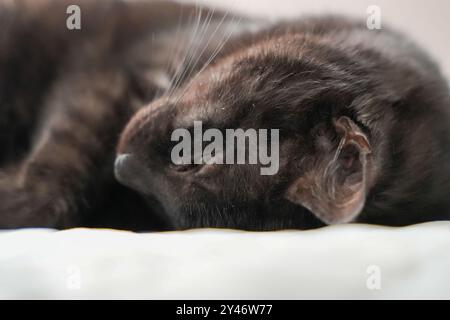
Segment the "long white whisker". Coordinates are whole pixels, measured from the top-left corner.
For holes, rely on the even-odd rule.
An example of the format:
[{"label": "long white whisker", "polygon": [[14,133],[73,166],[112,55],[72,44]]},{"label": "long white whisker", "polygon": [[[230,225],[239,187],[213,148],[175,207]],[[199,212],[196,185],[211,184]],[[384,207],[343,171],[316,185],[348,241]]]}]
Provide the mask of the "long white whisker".
[{"label": "long white whisker", "polygon": [[[170,75],[173,71],[171,70],[174,69],[174,62],[176,59],[178,54],[179,48],[177,48],[177,40],[179,37],[181,31],[181,27],[183,16],[183,10],[180,10],[176,29],[174,39],[171,44],[170,48],[169,55],[171,54],[173,56],[169,56],[164,64],[163,68],[163,72],[164,72]],[[158,88],[157,92],[155,93],[155,97],[158,97],[167,93],[170,88],[170,84],[169,87],[165,89],[161,88]],[[152,45],[154,38],[154,33],[152,36]],[[171,84],[173,79],[174,78],[171,78],[169,83]]]},{"label": "long white whisker", "polygon": [[[234,33],[235,29],[231,29],[228,35],[224,34],[222,41],[220,41],[218,45],[213,52],[210,57],[203,66],[190,81],[183,91],[177,99],[175,103],[176,105],[180,100],[190,88],[192,86],[193,80],[207,68],[220,52],[224,46],[228,41]],[[232,18],[232,22],[233,24],[236,17]],[[241,19],[240,17],[239,17],[238,20],[238,24]]]},{"label": "long white whisker", "polygon": [[[180,18],[178,28],[175,35],[174,39],[172,43],[173,44],[172,48],[174,53],[175,59],[171,60],[169,59],[170,68],[169,72],[173,73],[169,81],[169,87],[165,90],[164,95],[168,94],[169,93],[174,82],[179,73],[179,69],[182,64],[177,63],[178,57],[178,53],[182,50],[183,46],[180,46],[177,48],[178,43],[177,42],[178,38],[181,33],[181,19]],[[188,19],[188,23],[190,23],[191,19],[191,15]],[[183,40],[184,42],[184,37]],[[177,50],[174,49],[176,48]]]},{"label": "long white whisker", "polygon": [[[198,25],[198,21],[199,17],[197,17],[197,23],[195,24],[194,31],[191,36],[186,46],[184,46],[184,52],[183,59],[182,57],[180,64],[179,62],[174,73],[170,80],[170,86],[166,93],[170,96],[171,96],[173,92],[176,87],[184,67],[185,63],[188,58],[194,38],[196,28]],[[190,15],[188,22],[189,25],[192,18]],[[197,3],[196,5],[196,11],[198,8]]]},{"label": "long white whisker", "polygon": [[[219,28],[219,25],[214,32],[209,36],[208,41],[204,44],[202,49],[200,53],[196,52],[197,59],[195,61],[190,67],[189,74],[185,77],[188,79],[190,78],[202,56],[210,43],[216,32]],[[208,31],[208,28],[212,20],[212,18],[215,12],[214,8],[209,14],[206,21],[205,22],[202,35],[201,36],[201,40],[205,37]]]},{"label": "long white whisker", "polygon": [[202,10],[201,6],[197,6],[195,7],[199,8],[199,12],[195,27],[190,38],[190,41],[186,49],[186,54],[181,64],[181,68],[182,72],[179,72],[175,82],[172,86],[169,96],[173,95],[172,94],[176,89],[179,85],[181,81],[184,77],[187,71],[187,68],[190,64],[193,58],[195,46],[195,41],[197,37],[199,28],[200,28],[202,15]]}]

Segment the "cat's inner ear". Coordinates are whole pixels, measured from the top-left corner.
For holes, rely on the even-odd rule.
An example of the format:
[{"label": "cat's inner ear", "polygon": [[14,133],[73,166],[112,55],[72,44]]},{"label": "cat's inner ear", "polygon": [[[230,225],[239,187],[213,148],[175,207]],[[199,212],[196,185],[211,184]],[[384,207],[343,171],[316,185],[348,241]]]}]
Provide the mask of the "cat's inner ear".
[{"label": "cat's inner ear", "polygon": [[367,193],[367,180],[372,168],[370,159],[371,147],[368,137],[350,118],[344,116],[333,120],[333,129],[338,138],[338,143],[332,143],[332,138],[328,136],[329,142],[318,146],[316,152],[306,170],[289,186],[285,195],[287,199],[308,209],[326,224],[336,224],[350,222],[356,218],[364,207]]}]

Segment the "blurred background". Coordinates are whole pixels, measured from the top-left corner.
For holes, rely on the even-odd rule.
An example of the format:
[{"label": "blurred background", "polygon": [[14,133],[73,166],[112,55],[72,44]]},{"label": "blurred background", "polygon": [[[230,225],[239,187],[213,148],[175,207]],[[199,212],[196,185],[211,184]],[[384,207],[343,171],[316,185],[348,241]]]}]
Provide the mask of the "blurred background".
[{"label": "blurred background", "polygon": [[[338,13],[356,17],[360,19],[367,19],[368,15],[366,11],[369,6],[376,5],[381,9],[381,18],[383,23],[401,30],[423,47],[438,61],[446,75],[450,80],[450,0],[325,0],[195,0],[195,2],[215,6],[249,14],[275,19],[280,18],[294,18],[306,14]],[[193,0],[182,0],[179,2],[194,2]]]},{"label": "blurred background", "polygon": [[[380,7],[382,23],[393,27],[405,33],[428,51],[438,62],[450,80],[450,0],[444,0],[175,0],[179,2],[198,3],[213,6],[247,14],[273,19],[298,17],[305,14],[343,14],[365,20],[368,16],[367,7],[374,5]],[[48,0],[19,0],[33,6],[38,6]],[[16,0],[2,0],[13,5]],[[128,1],[149,1],[147,0],[124,0]]]}]

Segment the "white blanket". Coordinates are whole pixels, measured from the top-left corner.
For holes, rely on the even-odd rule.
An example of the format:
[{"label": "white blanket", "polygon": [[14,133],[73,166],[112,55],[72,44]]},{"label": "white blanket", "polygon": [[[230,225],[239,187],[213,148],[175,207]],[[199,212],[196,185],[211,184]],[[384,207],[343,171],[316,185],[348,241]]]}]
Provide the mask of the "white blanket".
[{"label": "white blanket", "polygon": [[[0,232],[0,298],[181,298],[185,299],[210,298],[286,299],[297,298],[445,298],[450,299],[450,222],[438,222],[397,229],[357,225],[347,225],[306,232],[297,231],[265,233],[248,233],[236,231],[205,230],[169,233],[139,234],[109,230],[94,230],[78,229],[61,232],[50,230],[29,230]],[[423,45],[438,59],[447,75],[450,75],[449,43],[447,33],[450,2],[445,0],[435,1],[424,9],[423,0],[377,0],[384,21],[404,31]],[[370,0],[359,1],[347,0],[332,1],[326,0],[245,0],[200,0],[209,4],[215,4],[245,12],[270,17],[294,17],[302,14],[331,12],[348,14],[363,19],[367,17],[367,8],[374,3]]]},{"label": "white blanket", "polygon": [[75,229],[61,232],[36,229],[0,232],[0,298],[45,298],[107,298],[194,299],[286,299],[320,298],[329,299],[354,298],[358,299],[437,298],[450,298],[450,222],[435,222],[403,228],[389,228],[361,225],[343,225],[312,231],[288,231],[257,233],[226,230],[198,230],[179,232],[136,234],[122,231]]}]

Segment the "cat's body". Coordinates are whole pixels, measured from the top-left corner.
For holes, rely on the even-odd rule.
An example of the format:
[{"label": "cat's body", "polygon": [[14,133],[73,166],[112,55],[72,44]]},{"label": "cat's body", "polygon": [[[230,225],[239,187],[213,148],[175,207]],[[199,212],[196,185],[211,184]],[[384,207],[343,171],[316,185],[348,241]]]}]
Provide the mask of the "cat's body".
[{"label": "cat's body", "polygon": [[[0,227],[30,226],[65,227],[90,224],[124,228],[147,229],[155,223],[155,218],[137,195],[116,182],[112,173],[117,140],[126,123],[135,111],[151,101],[156,96],[168,91],[170,85],[180,85],[202,67],[206,62],[236,30],[230,30],[238,19],[234,16],[189,5],[180,5],[166,1],[158,1],[127,4],[122,1],[30,1],[16,2],[13,7],[9,1],[0,7],[0,147]],[[65,24],[70,15],[65,10],[75,3],[81,8],[81,30],[69,30]],[[61,216],[49,217],[40,215],[58,215],[61,210]],[[73,217],[63,218],[69,211]]]},{"label": "cat's body", "polygon": [[[362,179],[364,188],[353,201],[364,201],[365,208],[356,221],[400,225],[450,217],[450,103],[447,85],[436,67],[421,51],[398,35],[389,31],[369,31],[362,23],[334,17],[313,18],[270,25],[225,13],[165,2],[127,4],[115,1],[81,2],[82,30],[68,30],[66,8],[74,2],[55,1],[36,7],[2,8],[0,12],[0,106],[0,227],[66,227],[88,225],[138,229],[162,228],[155,213],[171,228],[214,226],[250,229],[305,228],[323,225],[311,212],[327,223],[343,221],[329,215],[334,206],[322,207],[329,200],[326,196],[312,197],[305,186],[323,182],[312,181],[323,173],[320,168],[334,151],[342,132],[344,152],[348,144],[359,150],[348,150],[349,167],[355,180]],[[153,163],[157,157],[151,144],[166,144],[170,139],[169,129],[189,125],[182,116],[232,128],[246,126],[280,128],[282,136],[280,174],[264,179],[249,171],[241,176],[242,184],[222,174],[216,180],[223,189],[212,195],[210,184],[202,194],[193,186],[188,187],[162,165]],[[148,168],[158,168],[148,180],[164,189],[137,188],[151,202],[146,204],[132,191],[114,181],[113,167],[119,135],[126,128],[117,151],[139,157],[140,176],[146,177]],[[321,158],[307,157],[309,166],[292,165],[297,159],[295,154],[324,153]],[[227,114],[211,113],[211,105],[231,106]],[[137,184],[133,177],[126,177],[115,169],[120,181],[133,187]],[[354,136],[364,136],[370,149],[366,151]],[[356,187],[344,185],[346,203]],[[157,98],[155,102],[130,119],[139,110]],[[299,136],[303,146],[295,148]],[[233,170],[253,170],[237,166]],[[247,110],[248,104],[260,109]],[[362,169],[352,164],[361,161]],[[289,177],[300,177],[294,183]]]}]

